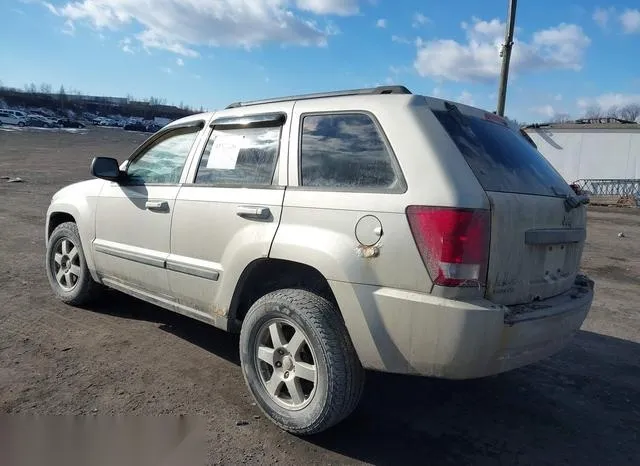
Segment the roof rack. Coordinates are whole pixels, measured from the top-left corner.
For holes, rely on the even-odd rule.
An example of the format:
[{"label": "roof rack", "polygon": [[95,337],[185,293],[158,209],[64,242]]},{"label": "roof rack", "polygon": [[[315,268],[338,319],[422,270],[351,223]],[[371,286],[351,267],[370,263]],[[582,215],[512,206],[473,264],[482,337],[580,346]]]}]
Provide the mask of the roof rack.
[{"label": "roof rack", "polygon": [[296,100],[305,100],[332,97],[350,96],[359,95],[402,94],[413,94],[406,86],[397,85],[395,86],[380,86],[372,88],[366,88],[320,93],[305,94],[275,98],[242,102],[235,102],[227,106],[226,109],[262,104],[282,102]]}]

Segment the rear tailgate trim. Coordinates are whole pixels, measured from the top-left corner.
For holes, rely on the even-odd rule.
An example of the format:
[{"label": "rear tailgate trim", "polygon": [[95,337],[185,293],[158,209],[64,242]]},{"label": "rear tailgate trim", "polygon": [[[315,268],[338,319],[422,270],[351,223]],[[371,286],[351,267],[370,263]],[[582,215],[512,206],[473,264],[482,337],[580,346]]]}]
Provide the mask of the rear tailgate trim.
[{"label": "rear tailgate trim", "polygon": [[579,243],[585,241],[586,237],[586,229],[570,229],[552,228],[550,229],[533,229],[525,232],[525,243],[531,245],[543,245],[558,244]]}]

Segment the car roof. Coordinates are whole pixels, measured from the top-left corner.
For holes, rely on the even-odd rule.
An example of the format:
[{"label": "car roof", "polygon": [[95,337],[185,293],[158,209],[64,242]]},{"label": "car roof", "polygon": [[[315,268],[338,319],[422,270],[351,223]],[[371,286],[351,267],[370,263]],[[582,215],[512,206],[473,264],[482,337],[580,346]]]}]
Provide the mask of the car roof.
[{"label": "car roof", "polygon": [[403,94],[413,94],[410,90],[404,86],[398,85],[396,86],[379,86],[371,88],[367,88],[344,90],[316,93],[287,96],[250,101],[240,101],[229,104],[226,109],[281,102],[328,98],[335,97],[344,97],[360,95],[373,95]]}]

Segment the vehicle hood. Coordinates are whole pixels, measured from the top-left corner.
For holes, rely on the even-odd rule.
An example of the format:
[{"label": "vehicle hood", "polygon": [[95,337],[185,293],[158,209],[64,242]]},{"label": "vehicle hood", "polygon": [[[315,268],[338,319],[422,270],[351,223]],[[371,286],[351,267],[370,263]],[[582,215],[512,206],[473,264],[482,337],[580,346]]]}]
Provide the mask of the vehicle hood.
[{"label": "vehicle hood", "polygon": [[93,197],[98,195],[104,183],[104,180],[98,179],[91,179],[69,185],[57,191],[52,198],[52,202],[58,200],[65,198],[90,197]]}]

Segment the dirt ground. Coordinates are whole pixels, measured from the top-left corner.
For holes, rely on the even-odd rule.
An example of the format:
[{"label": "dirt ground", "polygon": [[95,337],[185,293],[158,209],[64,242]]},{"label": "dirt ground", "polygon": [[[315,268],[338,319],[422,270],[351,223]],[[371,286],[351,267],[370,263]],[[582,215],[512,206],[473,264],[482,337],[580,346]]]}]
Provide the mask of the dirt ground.
[{"label": "dirt ground", "polygon": [[44,216],[52,194],[66,184],[88,178],[89,163],[94,154],[125,158],[147,135],[114,129],[91,129],[87,132],[0,131],[0,176],[20,176],[24,183],[0,183],[0,412],[31,414],[189,414],[201,416],[207,427],[209,464],[269,463],[288,464],[536,464],[615,465],[640,464],[640,211],[590,208],[588,240],[584,257],[584,269],[596,282],[596,301],[582,330],[566,349],[548,360],[513,372],[481,380],[457,382],[369,373],[363,402],[351,418],[328,432],[304,440],[282,432],[263,417],[246,392],[238,361],[238,337],[114,292],[99,305],[86,310],[69,307],[55,300],[44,273]]}]

